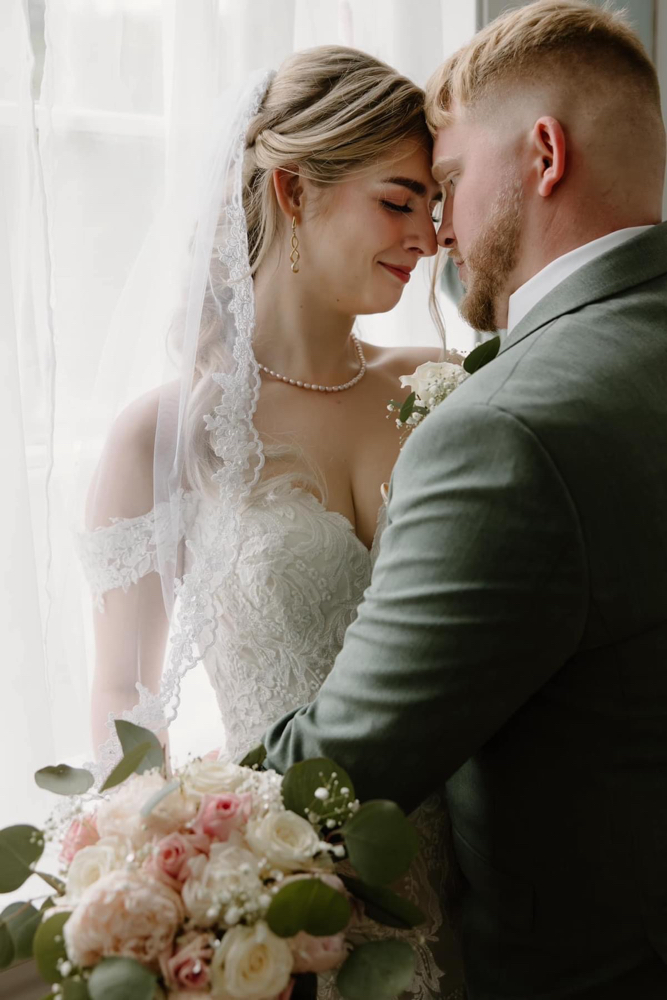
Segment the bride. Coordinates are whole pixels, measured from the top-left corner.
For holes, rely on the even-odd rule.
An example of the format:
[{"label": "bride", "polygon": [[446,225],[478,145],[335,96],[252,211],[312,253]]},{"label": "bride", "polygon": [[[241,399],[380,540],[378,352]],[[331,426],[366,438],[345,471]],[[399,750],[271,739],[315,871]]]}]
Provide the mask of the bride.
[{"label": "bride", "polygon": [[[390,311],[398,302],[416,264],[436,253],[435,221],[442,195],[430,172],[431,139],[423,115],[423,92],[388,66],[359,51],[331,46],[295,54],[273,75],[252,81],[241,96],[218,110],[192,207],[196,225],[189,231],[180,311],[171,326],[170,345],[179,355],[180,375],[131,403],[114,422],[90,488],[80,552],[94,596],[95,670],[91,718],[100,776],[108,771],[118,752],[111,720],[121,716],[153,729],[168,744],[168,725],[177,712],[181,677],[197,663],[203,663],[216,696],[226,740],[225,753],[236,760],[255,745],[269,724],[314,696],[330,670],[370,578],[382,524],[381,486],[390,479],[400,437],[386,410],[401,375],[438,356],[432,349],[381,348],[360,342],[354,331],[355,316]],[[437,905],[438,870],[413,878],[413,893],[428,914],[413,997],[457,996],[452,941]],[[427,846],[439,833],[436,807],[423,830]]]}]

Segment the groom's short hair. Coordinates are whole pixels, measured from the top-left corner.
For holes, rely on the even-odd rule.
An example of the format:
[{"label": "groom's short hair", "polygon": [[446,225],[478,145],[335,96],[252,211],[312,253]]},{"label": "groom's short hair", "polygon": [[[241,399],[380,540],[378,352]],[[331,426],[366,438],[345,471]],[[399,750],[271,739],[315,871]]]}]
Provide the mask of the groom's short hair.
[{"label": "groom's short hair", "polygon": [[453,55],[430,79],[426,88],[426,116],[432,132],[449,124],[453,105],[465,110],[484,103],[484,99],[495,95],[502,84],[525,86],[548,80],[557,86],[561,80],[565,87],[583,79],[586,73],[607,79],[611,91],[624,98],[633,100],[638,112],[651,117],[656,112],[662,125],[659,84],[656,71],[640,40],[628,24],[622,12],[594,6],[582,0],[538,0],[526,6],[506,12],[477,33],[470,42]]}]

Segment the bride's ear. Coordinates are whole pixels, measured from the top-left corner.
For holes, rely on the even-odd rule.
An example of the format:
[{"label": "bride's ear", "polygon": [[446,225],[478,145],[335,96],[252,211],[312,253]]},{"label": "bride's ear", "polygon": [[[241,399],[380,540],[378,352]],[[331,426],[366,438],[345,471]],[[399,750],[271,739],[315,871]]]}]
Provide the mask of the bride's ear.
[{"label": "bride's ear", "polygon": [[289,221],[295,216],[299,222],[303,204],[304,186],[296,165],[292,170],[288,167],[274,169],[273,174],[273,183],[277,201],[280,208]]}]

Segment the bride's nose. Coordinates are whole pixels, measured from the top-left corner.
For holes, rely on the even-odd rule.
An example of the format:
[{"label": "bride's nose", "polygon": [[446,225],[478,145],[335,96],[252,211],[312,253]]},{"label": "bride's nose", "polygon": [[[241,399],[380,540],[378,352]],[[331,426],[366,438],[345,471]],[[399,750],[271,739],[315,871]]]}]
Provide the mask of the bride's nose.
[{"label": "bride's nose", "polygon": [[428,220],[418,226],[410,233],[406,236],[403,246],[405,250],[417,252],[420,257],[425,256],[432,256],[436,254],[437,250],[436,231],[429,212]]}]

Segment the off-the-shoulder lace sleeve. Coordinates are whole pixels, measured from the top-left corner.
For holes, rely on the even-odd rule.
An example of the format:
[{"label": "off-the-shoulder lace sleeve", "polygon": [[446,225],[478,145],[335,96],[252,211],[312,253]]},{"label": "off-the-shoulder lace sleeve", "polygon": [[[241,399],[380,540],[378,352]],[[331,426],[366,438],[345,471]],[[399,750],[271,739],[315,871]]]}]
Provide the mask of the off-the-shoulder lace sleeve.
[{"label": "off-the-shoulder lace sleeve", "polygon": [[[157,570],[157,540],[166,523],[169,505],[160,504],[147,513],[133,518],[111,518],[108,526],[99,527],[92,531],[83,531],[76,534],[76,548],[89,584],[95,605],[101,613],[105,610],[104,593],[120,587],[125,593],[133,584],[149,573]],[[196,512],[196,499],[193,494],[181,491],[181,532],[179,540],[188,533]]]}]

